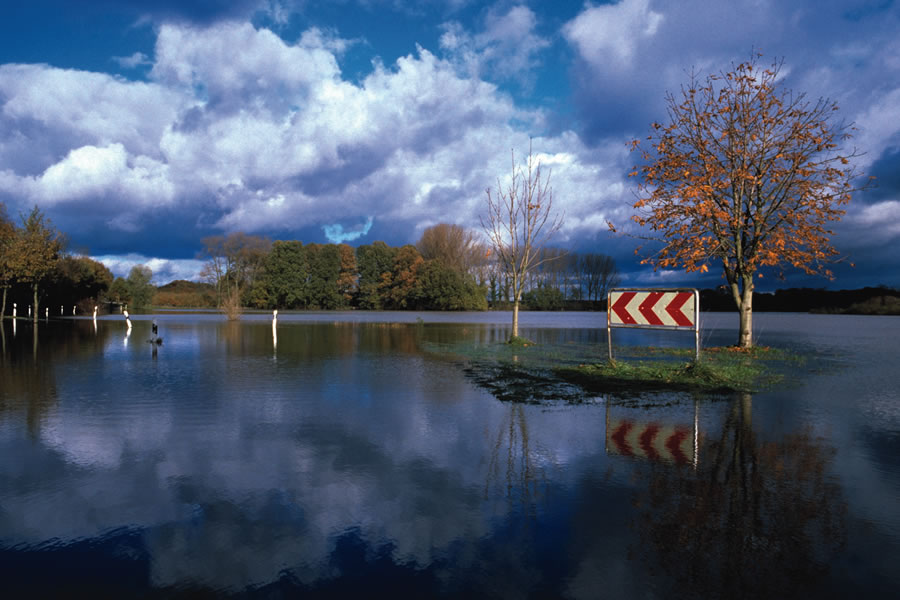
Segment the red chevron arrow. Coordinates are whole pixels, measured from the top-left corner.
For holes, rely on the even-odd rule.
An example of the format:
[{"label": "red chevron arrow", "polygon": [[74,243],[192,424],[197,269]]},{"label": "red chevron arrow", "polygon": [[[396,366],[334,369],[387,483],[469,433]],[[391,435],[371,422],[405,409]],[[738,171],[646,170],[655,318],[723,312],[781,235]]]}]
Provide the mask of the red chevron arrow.
[{"label": "red chevron arrow", "polygon": [[689,462],[688,457],[681,451],[680,446],[683,440],[689,436],[690,431],[679,427],[671,437],[667,439],[665,445],[673,457],[676,463],[681,464],[685,464]]},{"label": "red chevron arrow", "polygon": [[660,429],[660,426],[656,424],[649,424],[646,429],[639,437],[640,446],[648,458],[652,460],[656,460],[660,458],[659,454],[653,446],[653,441]]},{"label": "red chevron arrow", "polygon": [[664,325],[663,321],[657,316],[653,310],[654,306],[664,294],[663,292],[651,292],[639,306],[639,311],[650,325]]},{"label": "red chevron arrow", "polygon": [[611,307],[612,311],[616,313],[624,324],[636,324],[637,322],[633,316],[627,311],[627,306],[636,294],[636,292],[623,292],[613,306]]},{"label": "red chevron arrow", "polygon": [[624,421],[615,431],[610,437],[614,442],[621,453],[625,455],[633,455],[626,438],[627,435],[634,425],[628,421]]},{"label": "red chevron arrow", "polygon": [[691,327],[695,324],[680,310],[694,295],[690,292],[682,292],[677,294],[673,300],[666,306],[665,310],[672,318],[678,326]]},{"label": "red chevron arrow", "polygon": [[655,422],[636,422],[629,420],[612,419],[607,424],[607,453],[631,457],[670,462],[677,464],[687,464],[696,460],[695,449],[689,442],[693,431],[691,427],[675,424],[668,425]]}]

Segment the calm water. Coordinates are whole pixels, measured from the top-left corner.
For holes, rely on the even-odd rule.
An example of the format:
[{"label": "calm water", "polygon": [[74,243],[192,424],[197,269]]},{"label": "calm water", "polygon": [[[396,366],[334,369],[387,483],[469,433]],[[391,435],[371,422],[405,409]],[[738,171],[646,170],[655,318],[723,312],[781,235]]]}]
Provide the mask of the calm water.
[{"label": "calm water", "polygon": [[[137,317],[129,336],[121,319],[41,321],[36,337],[31,323],[4,323],[0,367],[0,578],[3,598],[75,595],[156,597],[208,592],[210,596],[309,597],[622,598],[721,597],[890,597],[900,592],[900,318],[756,314],[758,342],[806,354],[776,388],[752,395],[656,394],[634,397],[535,394],[532,404],[500,401],[467,372],[467,362],[446,350],[492,343],[507,335],[507,314],[281,314],[275,339],[268,315],[251,315],[234,324],[205,314],[157,314],[164,345],[153,351],[149,317]],[[564,356],[606,356],[605,314],[523,314],[524,333]],[[729,344],[737,337],[735,315],[704,315],[703,344]],[[614,344],[691,345],[690,335],[615,330]]]}]

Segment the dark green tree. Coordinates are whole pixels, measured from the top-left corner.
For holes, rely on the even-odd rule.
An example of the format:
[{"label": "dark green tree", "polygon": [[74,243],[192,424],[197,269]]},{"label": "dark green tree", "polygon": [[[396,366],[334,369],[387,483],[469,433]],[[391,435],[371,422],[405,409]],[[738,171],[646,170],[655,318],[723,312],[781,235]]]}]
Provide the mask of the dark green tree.
[{"label": "dark green tree", "polygon": [[339,247],[334,244],[307,244],[306,249],[309,263],[308,306],[312,308],[331,310],[339,308],[343,305],[343,297],[340,292],[338,282],[341,270],[341,257]]},{"label": "dark green tree", "polygon": [[308,283],[310,275],[306,249],[300,241],[275,241],[265,261],[265,280],[269,303],[272,308],[292,309],[306,308],[308,300]]},{"label": "dark green tree", "polygon": [[127,279],[127,284],[132,305],[136,309],[148,308],[151,304],[156,290],[155,286],[151,283],[152,275],[152,270],[148,267],[144,265],[135,265],[131,270]]},{"label": "dark green tree", "polygon": [[130,288],[128,283],[124,277],[116,277],[113,281],[108,290],[106,296],[109,301],[124,304],[128,304],[132,302]]},{"label": "dark green tree", "polygon": [[105,265],[86,256],[63,256],[57,262],[54,275],[54,282],[50,295],[54,302],[68,307],[84,302],[92,306],[108,291],[113,281],[113,275]]},{"label": "dark green tree", "polygon": [[394,259],[397,249],[388,246],[382,241],[377,241],[370,245],[358,246],[356,254],[359,273],[359,307],[365,309],[381,309],[385,307],[383,292],[386,286],[389,286],[394,265]]},{"label": "dark green tree", "polygon": [[450,310],[454,311],[471,310],[487,310],[486,289],[482,286],[477,286],[472,276],[466,276],[454,268],[448,267],[439,260],[431,260],[425,262],[418,271],[418,276],[414,293],[415,307],[424,310]]},{"label": "dark green tree", "polygon": [[530,310],[542,310],[546,311],[559,310],[564,309],[565,297],[562,291],[552,285],[541,285],[523,294],[523,302]]}]

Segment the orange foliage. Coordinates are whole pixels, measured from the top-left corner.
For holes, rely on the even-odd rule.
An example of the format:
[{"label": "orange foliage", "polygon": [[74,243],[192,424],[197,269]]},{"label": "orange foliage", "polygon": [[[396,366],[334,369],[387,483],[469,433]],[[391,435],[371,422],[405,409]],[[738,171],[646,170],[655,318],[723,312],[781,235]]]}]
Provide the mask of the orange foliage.
[{"label": "orange foliage", "polygon": [[731,286],[745,286],[760,266],[790,265],[805,272],[832,276],[826,265],[838,255],[830,243],[829,223],[840,219],[854,191],[857,174],[850,163],[859,153],[840,149],[838,142],[848,139],[853,128],[830,120],[837,105],[825,98],[811,103],[803,95],[777,89],[779,62],[765,69],[757,68],[756,56],[725,73],[699,81],[695,73],[679,99],[668,93],[666,100],[671,121],[667,126],[654,122],[648,149],[635,140],[632,145],[645,163],[631,174],[641,178],[634,222],[650,228],[665,245],[650,261],[657,267],[682,267],[690,271],[704,271],[710,261],[720,261]]},{"label": "orange foliage", "polygon": [[831,121],[838,106],[825,98],[812,103],[804,95],[777,88],[780,62],[763,69],[757,68],[758,54],[726,73],[709,76],[702,82],[694,73],[678,99],[671,93],[666,96],[669,124],[654,123],[645,148],[636,140],[631,148],[639,152],[644,165],[635,169],[641,178],[634,222],[650,229],[663,248],[648,260],[656,267],[682,267],[689,271],[703,271],[710,262],[720,261],[740,314],[739,346],[752,346],[752,298],[755,276],[760,267],[782,265],[795,267],[807,273],[833,276],[826,266],[838,256],[830,241],[830,223],[840,219],[853,193],[866,186],[854,187],[857,174],[850,163],[858,154],[855,149],[846,151],[838,144],[850,138],[853,127]]}]

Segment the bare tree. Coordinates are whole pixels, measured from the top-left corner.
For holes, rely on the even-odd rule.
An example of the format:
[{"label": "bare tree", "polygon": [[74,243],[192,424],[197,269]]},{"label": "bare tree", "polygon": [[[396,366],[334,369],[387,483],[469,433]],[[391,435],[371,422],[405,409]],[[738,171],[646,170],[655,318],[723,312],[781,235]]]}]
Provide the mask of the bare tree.
[{"label": "bare tree", "polygon": [[558,290],[564,295],[566,294],[566,285],[568,261],[568,252],[560,248],[541,248],[540,255],[543,263],[539,269],[533,285],[547,287]]},{"label": "bare tree", "polygon": [[425,260],[439,260],[449,267],[463,273],[469,273],[484,263],[486,248],[475,233],[456,224],[439,223],[424,230],[422,237],[416,244],[417,249]]},{"label": "bare tree", "polygon": [[530,149],[524,166],[517,166],[513,151],[511,179],[505,188],[498,178],[496,194],[488,187],[487,192],[488,215],[480,220],[499,263],[508,275],[513,299],[512,338],[518,337],[518,321],[519,305],[529,274],[544,261],[539,251],[559,229],[562,223],[562,216],[553,212],[552,189],[550,185],[551,173],[543,174],[541,165]]},{"label": "bare tree", "polygon": [[586,296],[589,300],[597,301],[605,298],[610,290],[619,284],[620,279],[614,259],[608,255],[591,253],[582,256],[580,260]]},{"label": "bare tree", "polygon": [[200,274],[216,287],[218,303],[230,320],[238,319],[241,311],[241,296],[262,269],[263,262],[271,247],[271,243],[268,239],[237,232],[224,236],[211,236],[203,239],[204,249],[201,255],[206,258],[206,262]]},{"label": "bare tree", "polygon": [[583,262],[581,255],[577,253],[570,253],[566,255],[566,287],[565,291],[567,299],[576,300],[582,300],[584,296],[583,281],[584,277]]}]

